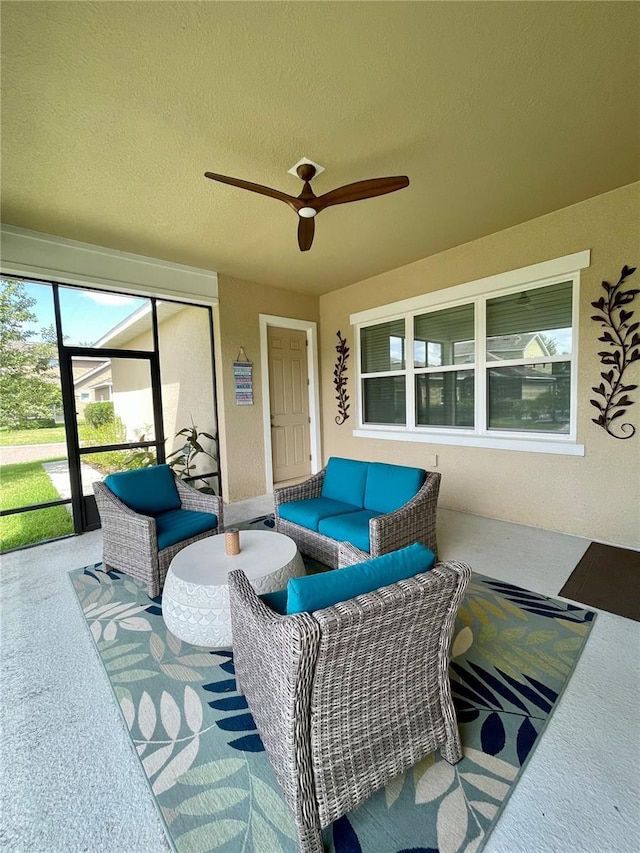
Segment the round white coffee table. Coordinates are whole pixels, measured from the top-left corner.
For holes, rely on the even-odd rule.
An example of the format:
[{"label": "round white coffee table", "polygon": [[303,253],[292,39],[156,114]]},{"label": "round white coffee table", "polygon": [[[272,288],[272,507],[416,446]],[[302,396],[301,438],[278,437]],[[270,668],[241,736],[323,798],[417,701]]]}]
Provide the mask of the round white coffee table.
[{"label": "round white coffee table", "polygon": [[294,541],[286,535],[269,531],[240,530],[240,553],[232,557],[225,554],[225,534],[214,535],[198,541],[181,550],[172,560],[165,581],[162,598],[163,618],[168,629],[177,637],[194,645],[206,647],[229,647],[232,643],[232,637],[227,576],[229,571],[238,568],[243,570],[256,591],[260,594],[284,588],[291,577],[298,577],[305,574],[304,564]]}]

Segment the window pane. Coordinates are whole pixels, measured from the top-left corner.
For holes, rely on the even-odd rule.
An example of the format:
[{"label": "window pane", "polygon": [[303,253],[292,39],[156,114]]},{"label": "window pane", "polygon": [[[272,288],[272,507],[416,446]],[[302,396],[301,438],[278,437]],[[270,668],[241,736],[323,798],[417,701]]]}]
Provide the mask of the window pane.
[{"label": "window pane", "polygon": [[101,481],[109,474],[157,464],[156,452],[154,447],[140,447],[123,450],[113,450],[82,454],[81,459],[82,483],[83,492],[85,496],[93,494],[93,482]]},{"label": "window pane", "polygon": [[414,317],[414,362],[416,367],[432,367],[475,362],[474,342],[474,307],[472,303]]},{"label": "window pane", "polygon": [[571,367],[568,362],[528,365],[514,367],[492,368],[488,369],[488,428],[558,433],[569,433],[570,409]]},{"label": "window pane", "polygon": [[406,403],[405,380],[404,376],[393,376],[389,377],[363,379],[364,407],[364,422],[374,424],[406,424]]},{"label": "window pane", "polygon": [[[192,446],[187,447],[191,474],[211,474],[218,471],[217,447],[215,440],[208,437],[217,435],[211,341],[210,313],[208,308],[161,301],[157,306],[160,364],[161,368],[163,417],[166,442],[165,448],[168,461],[175,463],[183,454],[171,455],[174,451],[185,446],[187,436],[177,434],[183,430],[195,427],[202,452],[196,452]],[[200,481],[194,483],[196,488],[202,489],[216,483]],[[189,353],[193,356],[185,363],[181,353]],[[182,471],[184,465],[178,464],[175,470]]]},{"label": "window pane", "polygon": [[69,535],[73,533],[73,522],[68,506],[58,506],[44,509],[32,510],[5,516],[0,519],[0,552],[6,551],[60,537]]},{"label": "window pane", "polygon": [[384,323],[361,329],[361,368],[363,373],[370,373],[405,369],[405,320],[401,319]]},{"label": "window pane", "polygon": [[60,287],[59,292],[63,337],[66,346],[88,346],[106,348],[153,350],[151,311],[151,303],[149,299],[80,288]]},{"label": "window pane", "polygon": [[543,288],[512,294],[487,301],[487,357],[489,361],[530,358],[571,353],[572,301],[572,281]]},{"label": "window pane", "polygon": [[[105,358],[101,359],[72,356],[76,409],[81,447],[88,447],[139,441],[152,441],[155,437],[150,362],[146,359]],[[83,402],[81,394],[89,391],[90,398],[88,402]]]},{"label": "window pane", "polygon": [[416,376],[416,424],[423,426],[474,427],[474,370],[465,370],[423,374]]}]

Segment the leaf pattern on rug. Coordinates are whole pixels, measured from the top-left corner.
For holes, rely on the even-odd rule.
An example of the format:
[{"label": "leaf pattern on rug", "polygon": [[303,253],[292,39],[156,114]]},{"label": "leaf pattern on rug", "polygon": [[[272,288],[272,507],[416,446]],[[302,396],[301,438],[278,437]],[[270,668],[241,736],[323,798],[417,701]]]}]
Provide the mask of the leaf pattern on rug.
[{"label": "leaf pattern on rug", "polygon": [[[70,573],[74,589],[143,768],[178,853],[242,850],[246,853],[296,853],[295,825],[280,791],[244,697],[237,694],[232,652],[226,649],[204,650],[183,642],[167,631],[162,618],[161,597],[151,599],[142,585],[117,572],[104,573],[99,563]],[[384,849],[386,853],[478,853],[484,845],[500,809],[516,783],[574,667],[593,623],[594,613],[475,573],[457,619],[452,642],[450,676],[464,755],[456,766],[448,765],[436,751],[393,779],[355,810],[324,831],[327,849],[333,853],[363,853]],[[249,522],[268,530],[269,515]]]}]

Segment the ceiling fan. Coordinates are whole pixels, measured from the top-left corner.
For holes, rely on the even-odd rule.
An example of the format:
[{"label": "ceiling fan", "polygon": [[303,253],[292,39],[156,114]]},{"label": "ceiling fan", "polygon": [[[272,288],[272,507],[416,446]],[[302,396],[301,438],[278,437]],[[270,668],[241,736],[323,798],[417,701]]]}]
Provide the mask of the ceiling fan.
[{"label": "ceiling fan", "polygon": [[318,196],[314,194],[310,182],[321,168],[309,162],[302,162],[296,169],[296,173],[304,183],[301,193],[296,197],[262,185],[207,171],[204,176],[211,179],[283,201],[299,215],[298,232],[298,243],[301,251],[309,250],[313,242],[315,226],[314,217],[321,211],[330,206],[361,200],[393,192],[409,185],[408,177],[402,176],[374,178],[353,183],[340,187]]}]

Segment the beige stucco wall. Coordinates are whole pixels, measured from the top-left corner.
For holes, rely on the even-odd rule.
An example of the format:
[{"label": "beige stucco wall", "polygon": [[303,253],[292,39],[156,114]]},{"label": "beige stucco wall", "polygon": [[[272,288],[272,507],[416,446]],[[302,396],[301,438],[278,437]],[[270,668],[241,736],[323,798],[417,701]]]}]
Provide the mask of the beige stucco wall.
[{"label": "beige stucco wall", "polygon": [[[322,399],[330,402],[322,412],[324,458],[335,455],[429,467],[428,460],[436,453],[442,480],[440,506],[536,526],[640,549],[640,390],[629,394],[636,402],[628,410],[626,419],[636,425],[637,433],[631,440],[615,440],[590,421],[596,411],[589,403],[592,385],[599,383],[600,364],[596,353],[604,346],[596,340],[601,330],[589,317],[593,312],[590,303],[602,294],[601,280],[616,282],[623,265],[638,266],[640,259],[640,184],[636,183],[320,297],[321,334],[320,338]],[[591,249],[591,266],[582,272],[579,338],[578,411],[578,442],[585,445],[585,457],[578,457],[358,438],[354,437],[355,415],[342,426],[335,425],[332,378],[335,359],[335,332],[341,329],[353,351],[353,331],[348,322],[351,313],[587,249]],[[640,362],[636,362],[625,374],[625,384],[640,384]],[[355,405],[354,379],[356,370],[352,357],[348,363],[348,391]],[[630,286],[640,287],[640,270],[629,279]],[[630,306],[640,320],[640,296]]]},{"label": "beige stucco wall", "polygon": [[[265,493],[265,457],[262,404],[259,318],[260,314],[319,322],[319,301],[316,297],[258,284],[218,274],[219,304],[216,314],[216,335],[218,343],[216,354],[216,368],[218,380],[218,403],[221,416],[220,428],[223,493],[227,501],[236,501]],[[247,358],[253,362],[254,402],[253,406],[236,406],[232,363],[237,357],[240,347],[244,348]]]},{"label": "beige stucco wall", "polygon": [[[215,435],[216,429],[208,309],[201,307],[187,307],[168,316],[161,303],[158,307],[158,328],[164,428],[167,454],[184,444],[184,439],[175,439],[176,432],[194,423],[199,430]],[[149,370],[146,362],[121,359],[113,362],[113,395],[115,410],[125,423],[129,440],[135,440],[134,429],[153,423],[153,408],[149,382]],[[151,331],[126,341],[126,349],[150,350],[152,343]],[[207,457],[199,456],[195,472],[216,471],[216,464]],[[200,439],[205,450],[213,451],[213,443],[206,439]]]},{"label": "beige stucco wall", "polygon": [[[166,448],[168,453],[182,446],[184,438],[175,439],[175,433],[184,428],[190,428],[193,422],[199,430],[215,436],[216,428],[209,318],[208,309],[200,307],[189,307],[165,319],[160,305],[158,331],[162,387],[164,431],[167,438]],[[195,472],[216,471],[218,466],[208,457],[201,455],[196,458]],[[214,452],[213,442],[202,437],[200,441],[205,450]]]}]

